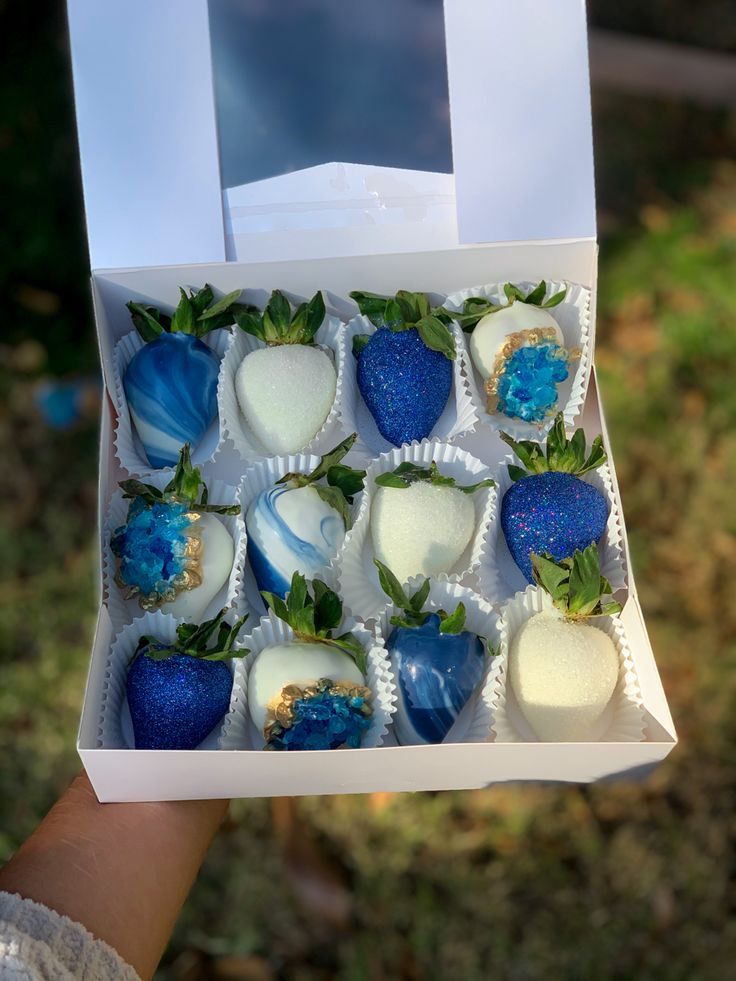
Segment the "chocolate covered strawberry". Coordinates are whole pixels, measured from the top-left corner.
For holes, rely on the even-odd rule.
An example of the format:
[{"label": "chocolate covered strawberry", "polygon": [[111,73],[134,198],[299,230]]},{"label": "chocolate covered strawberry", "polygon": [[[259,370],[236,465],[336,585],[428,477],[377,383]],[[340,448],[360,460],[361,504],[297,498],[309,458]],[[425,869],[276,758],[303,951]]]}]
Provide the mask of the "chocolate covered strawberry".
[{"label": "chocolate covered strawberry", "polygon": [[533,441],[516,441],[507,434],[500,433],[501,438],[512,448],[524,467],[509,465],[508,472],[514,483],[506,492],[501,503],[501,526],[512,557],[528,581],[534,582],[530,553],[549,553],[557,562],[602,539],[608,520],[608,500],[598,489],[580,478],[603,465],[607,459],[601,435],[595,438],[586,456],[585,432],[579,428],[569,441],[565,432],[563,416],[559,413],[547,437],[546,448]]},{"label": "chocolate covered strawberry", "polygon": [[455,340],[449,327],[452,316],[442,308],[432,309],[425,294],[399,291],[394,298],[386,298],[370,293],[354,291],[350,293],[361,311],[378,329],[372,334],[357,334],[353,339],[353,352],[357,360],[357,380],[360,393],[382,436],[396,446],[424,439],[429,436],[446,406],[453,385],[453,363],[456,358]]}]

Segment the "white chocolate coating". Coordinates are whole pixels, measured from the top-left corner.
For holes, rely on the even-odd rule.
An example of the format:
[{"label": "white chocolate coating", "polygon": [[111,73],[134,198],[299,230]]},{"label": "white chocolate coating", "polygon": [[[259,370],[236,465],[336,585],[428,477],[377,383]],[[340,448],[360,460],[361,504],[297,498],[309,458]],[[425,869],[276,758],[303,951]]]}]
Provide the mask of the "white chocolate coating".
[{"label": "white chocolate coating", "polygon": [[557,322],[549,312],[535,305],[514,301],[510,306],[485,316],[478,323],[470,336],[470,353],[474,365],[483,378],[487,378],[492,374],[497,356],[508,335],[522,330],[549,327],[556,329],[557,343],[564,346],[564,338]]},{"label": "white chocolate coating", "polygon": [[321,428],[330,412],[335,399],[337,380],[336,368],[327,353],[315,346],[286,344],[252,351],[243,360],[235,376],[235,391],[242,412],[249,427],[259,442],[270,452],[280,454],[297,452],[307,445]]},{"label": "white chocolate coating", "polygon": [[286,685],[295,684],[303,687],[326,677],[335,682],[346,682],[352,685],[364,685],[366,680],[351,657],[335,647],[317,643],[295,642],[266,647],[257,656],[250,670],[248,678],[248,705],[251,718],[259,732],[263,732],[269,704],[280,696],[282,690]]},{"label": "white chocolate coating", "polygon": [[374,552],[377,558],[391,569],[398,579],[403,582],[415,575],[431,576],[456,571],[454,567],[464,552],[475,530],[475,508],[472,497],[455,488],[438,486],[423,482],[418,482],[405,489],[378,487],[371,506],[371,530]]},{"label": "white chocolate coating", "polygon": [[592,625],[567,622],[556,610],[538,613],[523,624],[511,641],[509,656],[509,680],[521,711],[540,740],[568,742],[585,740],[609,703],[617,683],[619,671],[619,658],[614,644],[608,635]]},{"label": "white chocolate coating", "polygon": [[161,610],[178,618],[185,618],[193,622],[197,622],[230,576],[234,559],[234,543],[231,536],[216,514],[203,513],[197,523],[202,543],[200,558],[202,578],[201,584],[193,589],[181,592],[174,601],[162,604]]}]

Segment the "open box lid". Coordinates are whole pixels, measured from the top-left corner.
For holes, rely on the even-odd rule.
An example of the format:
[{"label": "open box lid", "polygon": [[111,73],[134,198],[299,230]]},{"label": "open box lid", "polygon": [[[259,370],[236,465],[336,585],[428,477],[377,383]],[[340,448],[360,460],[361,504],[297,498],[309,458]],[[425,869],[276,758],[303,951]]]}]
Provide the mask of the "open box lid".
[{"label": "open box lid", "polygon": [[[211,43],[210,28],[228,10],[263,19],[270,10],[279,32],[290,22],[292,3],[275,5],[245,0],[68,0],[75,94],[91,264],[94,269],[242,260],[286,259],[442,249],[473,243],[595,239],[595,213],[585,0],[512,0],[444,0],[444,19],[454,174],[383,166],[370,162],[324,162],[294,170],[286,150],[274,175],[222,189],[222,139],[218,142],[215,78],[228,70]],[[440,1],[396,0],[338,6],[331,0],[301,0],[292,7],[320,16],[323,27],[339,15],[343,25],[352,24],[343,45],[367,45],[379,37],[399,37],[421,60],[426,39],[413,29],[424,17],[441,17]],[[344,94],[350,66],[336,66],[334,80],[322,97],[324,105]],[[442,74],[436,49],[430,69]],[[274,36],[274,78],[280,53]]]}]

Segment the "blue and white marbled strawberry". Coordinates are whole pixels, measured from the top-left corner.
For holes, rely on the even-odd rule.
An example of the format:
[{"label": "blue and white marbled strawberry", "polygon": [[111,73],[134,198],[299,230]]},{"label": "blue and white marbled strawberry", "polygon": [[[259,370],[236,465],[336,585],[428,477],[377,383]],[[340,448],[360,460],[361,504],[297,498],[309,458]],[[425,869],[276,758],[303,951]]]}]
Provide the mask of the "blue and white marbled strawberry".
[{"label": "blue and white marbled strawberry", "polygon": [[156,308],[132,301],[127,304],[134,324],[145,343],[130,360],[123,377],[123,385],[133,426],[140,439],[150,465],[155,468],[174,466],[185,443],[195,448],[217,415],[217,387],[220,361],[216,353],[200,339],[209,331],[232,324],[240,289],[215,302],[212,287],[205,285],[201,290],[190,290],[189,296],[182,288],[180,301],[171,318]]},{"label": "blue and white marbled strawberry", "polygon": [[233,682],[232,674],[225,661],[231,658],[245,656],[250,652],[246,649],[234,650],[236,637],[247,617],[240,618],[232,627],[222,620],[226,612],[222,610],[215,618],[200,625],[188,623],[177,626],[177,641],[169,646],[149,636],[141,637],[126,678],[126,694],[132,722],[136,749],[168,749],[189,750],[198,747],[228,711]]},{"label": "blue and white marbled strawberry", "polygon": [[421,440],[429,436],[444,410],[452,389],[456,344],[448,325],[452,316],[441,308],[432,310],[425,294],[400,291],[392,299],[365,292],[354,291],[350,293],[361,311],[378,329],[372,335],[358,334],[353,339],[353,352],[357,360],[357,380],[359,389],[381,435],[396,446]]},{"label": "blue and white marbled strawberry", "polygon": [[354,496],[362,490],[365,471],[352,469],[340,463],[352,446],[356,437],[354,433],[324,457],[310,474],[294,473],[285,474],[275,485],[260,492],[247,509],[245,520],[248,537],[248,556],[259,590],[271,592],[283,598],[288,590],[294,573],[298,571],[310,579],[323,575],[340,548],[350,524],[350,506]]}]

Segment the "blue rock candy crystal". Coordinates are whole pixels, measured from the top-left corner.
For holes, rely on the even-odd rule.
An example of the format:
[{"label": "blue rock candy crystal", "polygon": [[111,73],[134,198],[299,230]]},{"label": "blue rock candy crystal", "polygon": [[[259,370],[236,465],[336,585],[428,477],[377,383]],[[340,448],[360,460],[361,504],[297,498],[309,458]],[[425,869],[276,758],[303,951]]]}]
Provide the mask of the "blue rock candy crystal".
[{"label": "blue rock candy crystal", "polygon": [[186,569],[186,550],[191,523],[186,505],[177,502],[148,504],[140,498],[135,498],[130,505],[126,523],[115,531],[111,540],[112,552],[120,559],[119,578],[124,585],[136,588],[144,595],[156,594],[163,597],[171,588],[174,578]]},{"label": "blue rock candy crystal", "polygon": [[498,382],[497,396],[499,412],[511,418],[518,418],[528,422],[542,422],[557,403],[557,385],[566,379],[569,373],[567,360],[562,355],[563,350],[559,344],[543,344],[518,348],[510,357]]},{"label": "blue rock candy crystal", "polygon": [[312,750],[335,749],[343,746],[359,748],[364,734],[371,724],[371,717],[363,714],[364,698],[330,694],[329,691],[322,691],[311,697],[296,699],[293,704],[293,722],[289,728],[278,727],[272,734],[267,747],[278,750]]}]

